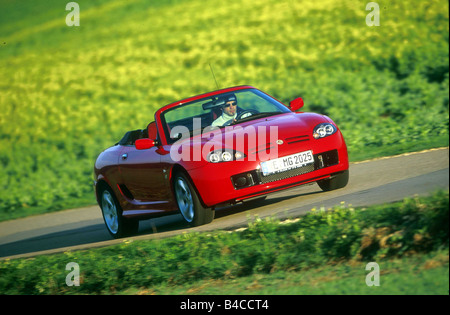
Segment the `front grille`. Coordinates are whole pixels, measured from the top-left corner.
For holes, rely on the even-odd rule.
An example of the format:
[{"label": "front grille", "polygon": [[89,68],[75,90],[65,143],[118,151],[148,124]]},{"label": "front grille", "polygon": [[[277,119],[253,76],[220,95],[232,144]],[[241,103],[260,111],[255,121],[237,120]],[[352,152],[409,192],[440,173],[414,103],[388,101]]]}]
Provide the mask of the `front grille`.
[{"label": "front grille", "polygon": [[310,164],[305,166],[289,170],[282,172],[269,175],[265,176],[260,175],[260,179],[261,183],[265,184],[271,182],[281,180],[292,177],[308,173],[314,171],[314,164]]},{"label": "front grille", "polygon": [[316,154],[314,156],[314,163],[302,167],[291,169],[286,171],[273,174],[265,176],[264,177],[259,169],[239,174],[233,175],[231,178],[231,180],[235,189],[240,189],[260,184],[264,184],[297,176],[301,175],[320,169],[335,165],[339,163],[338,153],[336,149],[322,153]]}]

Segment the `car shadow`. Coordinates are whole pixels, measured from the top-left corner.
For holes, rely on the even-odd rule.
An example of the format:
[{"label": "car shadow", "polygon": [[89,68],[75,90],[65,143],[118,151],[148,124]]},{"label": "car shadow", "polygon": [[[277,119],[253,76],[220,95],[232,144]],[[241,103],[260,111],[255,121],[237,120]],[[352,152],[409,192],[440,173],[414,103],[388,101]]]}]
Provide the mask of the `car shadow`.
[{"label": "car shadow", "polygon": [[309,192],[305,193],[286,196],[271,197],[270,199],[249,201],[242,203],[217,209],[216,211],[215,218],[219,218],[246,211],[250,210],[254,210],[259,208],[274,205],[280,202],[299,197],[304,196],[312,195],[322,193],[322,191],[315,191],[313,192]]},{"label": "car shadow", "polygon": [[[259,208],[272,206],[284,201],[295,198],[305,196],[314,195],[323,192],[321,191],[315,191],[311,192],[307,192],[299,194],[295,194],[286,196],[272,196],[264,200],[254,200],[222,207],[216,209],[215,220],[228,217],[238,213],[242,213],[251,210],[256,210]],[[184,220],[180,214],[175,214],[173,215],[141,221],[140,223],[138,235],[145,235],[181,230],[186,230],[192,228]],[[208,228],[205,225],[203,230]],[[234,227],[229,227],[228,229]]]},{"label": "car shadow", "polygon": [[[20,239],[21,235],[16,236],[21,240],[0,244],[0,257],[6,257],[28,253],[45,251],[112,240],[104,225],[103,221],[95,220],[82,227],[69,224],[58,231],[50,233],[38,233],[41,231],[36,231],[37,236]],[[177,234],[181,230],[189,231],[197,228],[192,228],[185,222],[180,213],[167,216],[140,221],[138,233],[135,236],[139,238],[143,236],[155,234],[158,237],[165,237]],[[255,200],[224,207],[216,209],[215,220],[219,221],[221,219],[250,210],[256,210],[263,207],[273,206],[283,201],[299,197],[321,193],[321,191],[315,191],[296,194],[279,196],[274,195],[264,200]],[[203,230],[210,229],[216,229],[214,225],[209,226],[202,226]],[[222,229],[231,229],[228,226]]]},{"label": "car shadow", "polygon": [[103,223],[99,223],[95,224],[89,225],[83,227],[71,228],[69,225],[66,229],[56,232],[41,234],[36,236],[2,244],[0,246],[0,257],[5,257],[23,254],[27,253],[43,251],[67,247],[99,242],[110,240],[111,238],[106,229]]}]

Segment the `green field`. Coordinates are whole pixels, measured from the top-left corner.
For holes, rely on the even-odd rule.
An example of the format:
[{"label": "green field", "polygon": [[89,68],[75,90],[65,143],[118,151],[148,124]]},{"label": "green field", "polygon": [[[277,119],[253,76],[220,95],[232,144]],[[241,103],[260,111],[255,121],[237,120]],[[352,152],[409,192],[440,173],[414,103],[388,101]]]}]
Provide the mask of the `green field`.
[{"label": "green field", "polygon": [[2,0],[0,7],[0,220],[95,203],[92,182],[93,162],[102,150],[118,141],[127,130],[145,127],[152,119],[156,109],[177,99],[217,89],[210,71],[211,64],[220,87],[249,84],[265,91],[286,103],[301,95],[305,101],[304,110],[328,114],[344,133],[351,161],[448,145],[449,43],[448,1],[380,1],[380,26],[368,27],[365,22],[367,1],[303,1],[289,0],[233,1],[173,0],[80,0],[80,27],[70,27],[65,24],[67,0],[32,1]]}]

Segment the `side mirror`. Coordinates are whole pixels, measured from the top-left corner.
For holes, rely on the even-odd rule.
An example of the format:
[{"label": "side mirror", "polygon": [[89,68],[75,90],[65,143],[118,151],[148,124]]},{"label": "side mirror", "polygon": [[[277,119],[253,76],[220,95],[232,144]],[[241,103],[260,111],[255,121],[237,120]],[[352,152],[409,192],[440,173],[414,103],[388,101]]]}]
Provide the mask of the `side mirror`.
[{"label": "side mirror", "polygon": [[290,102],[289,105],[290,109],[294,112],[303,107],[304,103],[303,99],[300,97],[299,97]]},{"label": "side mirror", "polygon": [[148,138],[144,138],[140,139],[137,139],[135,142],[135,146],[137,150],[142,150],[149,149],[155,146],[155,141]]}]

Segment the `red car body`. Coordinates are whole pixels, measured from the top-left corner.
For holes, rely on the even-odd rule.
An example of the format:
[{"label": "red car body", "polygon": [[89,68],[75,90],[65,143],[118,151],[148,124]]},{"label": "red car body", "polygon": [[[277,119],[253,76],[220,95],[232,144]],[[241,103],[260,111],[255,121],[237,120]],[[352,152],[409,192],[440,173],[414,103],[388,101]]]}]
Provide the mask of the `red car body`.
[{"label": "red car body", "polygon": [[[103,213],[108,230],[114,237],[120,237],[131,231],[137,232],[137,220],[145,219],[178,212],[187,203],[212,212],[207,218],[195,221],[192,217],[198,215],[192,208],[191,217],[185,217],[186,221],[197,225],[210,222],[214,216],[213,212],[217,206],[236,203],[247,199],[266,195],[273,192],[312,182],[318,182],[322,189],[329,190],[343,187],[347,184],[349,167],[346,144],[340,131],[331,119],[321,114],[294,111],[303,105],[303,101],[299,98],[290,103],[284,110],[275,104],[280,112],[269,116],[247,120],[249,116],[236,124],[232,133],[224,132],[224,128],[211,131],[207,134],[199,133],[175,140],[171,138],[170,127],[167,118],[171,111],[182,106],[212,99],[212,103],[202,103],[206,108],[202,123],[217,107],[207,108],[224,95],[243,95],[251,92],[273,103],[281,103],[251,86],[240,86],[211,92],[172,103],[161,108],[155,114],[154,121],[140,133],[134,130],[135,136],[103,151],[96,160],[94,169],[96,196]],[[271,159],[293,156],[300,152],[313,155],[314,161],[275,173],[264,175],[261,170],[262,161],[257,153],[268,152],[276,147],[277,155]],[[249,130],[266,130],[271,127],[277,129],[276,140],[266,137],[266,142],[244,142],[239,154],[232,148],[226,147],[238,139],[246,139],[250,137],[245,132]],[[214,144],[224,149],[218,155],[229,149],[233,155],[233,160],[214,164],[205,157],[206,153],[212,154]],[[314,133],[321,124],[333,130],[329,135],[316,139]],[[175,144],[179,150],[185,147],[190,158],[174,160]],[[271,163],[270,172],[281,163],[292,162],[293,158]],[[199,158],[193,158],[196,152],[207,152]],[[181,123],[188,121],[184,118],[177,121]],[[174,186],[178,180],[181,186]],[[181,179],[175,174],[183,174]]]}]

